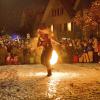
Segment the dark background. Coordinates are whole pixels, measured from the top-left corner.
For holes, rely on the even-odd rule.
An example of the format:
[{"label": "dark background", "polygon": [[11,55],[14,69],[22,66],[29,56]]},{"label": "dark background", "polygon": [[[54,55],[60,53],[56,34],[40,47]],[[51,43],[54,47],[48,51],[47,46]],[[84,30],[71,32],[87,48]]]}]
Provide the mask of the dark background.
[{"label": "dark background", "polygon": [[[26,10],[28,8],[35,10],[37,10],[40,6],[44,5],[43,6],[47,4],[49,0],[0,0],[0,31],[3,30],[7,30],[5,31],[12,32],[18,30],[20,26],[22,18],[22,12]],[[95,0],[83,0],[81,1],[83,5],[83,6],[89,4],[89,2],[93,1]],[[70,0],[68,2],[70,3],[75,0]],[[82,5],[80,5],[79,7],[80,9]]]},{"label": "dark background", "polygon": [[48,2],[48,0],[0,0],[0,30],[4,29],[5,30],[10,31],[8,32],[16,30],[19,28],[21,20],[21,18],[23,10],[24,10],[31,7],[31,8],[35,10],[36,9],[40,6],[43,5],[43,4]]}]

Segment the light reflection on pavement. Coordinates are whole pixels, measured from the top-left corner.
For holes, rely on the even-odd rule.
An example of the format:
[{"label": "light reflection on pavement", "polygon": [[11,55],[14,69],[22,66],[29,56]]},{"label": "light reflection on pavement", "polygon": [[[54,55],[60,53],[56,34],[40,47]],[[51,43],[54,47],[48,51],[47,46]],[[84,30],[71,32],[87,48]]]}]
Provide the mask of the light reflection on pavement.
[{"label": "light reflection on pavement", "polygon": [[[72,78],[77,77],[81,74],[73,72],[72,72],[53,72],[53,73],[50,79],[54,80],[59,79],[61,80],[63,78],[69,79]],[[44,76],[48,73],[44,72],[28,72],[22,73],[24,72],[19,72],[17,73],[19,77],[29,77],[29,78],[37,76],[38,77]]]},{"label": "light reflection on pavement", "polygon": [[31,78],[32,77],[37,77],[35,76],[39,77],[47,75],[46,74],[46,72],[28,72],[26,73],[20,72],[19,71],[18,76],[22,78],[25,77]]},{"label": "light reflection on pavement", "polygon": [[[66,73],[60,72],[54,72],[52,76],[51,76],[49,81],[48,84],[48,91],[47,92],[49,93],[47,93],[49,97],[50,98],[51,98],[56,94],[57,90],[57,85],[59,85],[61,81],[65,78],[68,79],[72,78],[77,77],[80,75],[76,73],[70,73],[72,72],[67,73],[66,71]],[[60,96],[59,99],[60,100]]]},{"label": "light reflection on pavement", "polygon": [[[51,77],[49,77],[48,84],[47,83],[47,88],[48,88],[45,94],[46,95],[50,98],[51,98],[55,95],[57,91],[57,87],[60,83],[62,80],[67,79],[65,80],[71,79],[77,77],[77,78],[81,75],[79,73],[71,72],[53,72]],[[26,77],[30,78],[35,77],[42,77],[46,75],[48,73],[44,72],[36,72],[22,73],[21,72],[17,75],[20,77]],[[59,98],[60,100],[60,97]]]},{"label": "light reflection on pavement", "polygon": [[[52,76],[48,77],[45,75],[47,75],[46,68],[40,65],[38,66],[34,65],[30,66],[32,65],[25,66],[25,65],[20,67],[18,66],[13,66],[7,67],[9,66],[5,67],[7,68],[1,67],[0,79],[1,78],[5,84],[4,85],[3,89],[1,84],[0,93],[2,93],[2,90],[4,95],[3,94],[2,98],[8,93],[12,94],[12,91],[16,94],[11,96],[15,98],[17,98],[17,96],[21,98],[24,98],[23,100],[93,100],[100,100],[100,69],[99,65],[97,66],[91,65],[94,67],[89,67],[89,65],[84,65],[87,67],[80,67],[80,65],[70,65],[66,64],[68,65],[63,65],[55,67],[53,70]],[[10,84],[13,88],[11,88],[9,86]],[[12,82],[12,79],[16,81]],[[14,99],[13,100],[17,100],[19,99],[15,99]],[[9,94],[8,96],[5,98],[8,98]],[[4,99],[0,99],[1,100],[3,100]],[[20,98],[19,100],[22,100]],[[6,100],[8,100],[8,99],[5,99]],[[10,100],[12,100],[12,99],[9,99]],[[2,81],[0,82],[2,83]],[[6,84],[7,86],[5,86]],[[87,99],[84,99],[85,98]]]}]

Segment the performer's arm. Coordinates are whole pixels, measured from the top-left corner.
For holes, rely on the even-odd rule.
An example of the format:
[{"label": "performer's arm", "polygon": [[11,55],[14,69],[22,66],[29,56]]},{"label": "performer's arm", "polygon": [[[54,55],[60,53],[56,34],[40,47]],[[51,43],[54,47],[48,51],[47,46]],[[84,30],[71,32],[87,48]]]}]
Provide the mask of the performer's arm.
[{"label": "performer's arm", "polygon": [[37,47],[41,46],[41,41],[39,37],[38,40]]},{"label": "performer's arm", "polygon": [[61,44],[53,39],[51,39],[51,43],[55,45],[61,45]]}]

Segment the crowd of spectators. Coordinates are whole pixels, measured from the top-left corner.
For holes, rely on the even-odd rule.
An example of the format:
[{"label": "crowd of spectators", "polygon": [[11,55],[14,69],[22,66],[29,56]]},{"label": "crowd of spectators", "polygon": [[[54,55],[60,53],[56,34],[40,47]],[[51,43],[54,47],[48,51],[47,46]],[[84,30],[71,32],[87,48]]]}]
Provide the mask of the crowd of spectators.
[{"label": "crowd of spectators", "polygon": [[0,65],[5,65],[5,64],[9,65],[20,64],[29,64],[34,63],[35,53],[33,49],[31,49],[30,45],[30,41],[26,39],[27,40],[23,40],[19,39],[21,40],[14,39],[16,40],[10,39],[6,39],[0,38]]},{"label": "crowd of spectators", "polygon": [[[59,57],[59,62],[57,63],[100,63],[100,41],[95,38],[93,38],[91,39],[84,40],[78,39],[73,39],[75,40],[69,39],[61,39],[63,40],[59,43],[61,44],[57,50]],[[0,65],[6,65],[23,64],[30,64],[41,63],[40,60],[41,53],[40,55],[41,50],[40,49],[42,48],[36,49],[35,50],[31,44],[30,46],[31,42],[31,40],[25,39],[26,40],[19,39],[21,40],[4,39],[1,36],[0,41]],[[32,44],[34,45],[36,41],[33,41]]]},{"label": "crowd of spectators", "polygon": [[76,39],[73,40],[69,39],[64,39],[61,41],[62,47],[61,51],[60,49],[60,54],[62,54],[61,60],[62,58],[64,62],[67,63],[100,63],[100,40],[96,38],[92,38],[90,39],[84,39],[86,40]]}]

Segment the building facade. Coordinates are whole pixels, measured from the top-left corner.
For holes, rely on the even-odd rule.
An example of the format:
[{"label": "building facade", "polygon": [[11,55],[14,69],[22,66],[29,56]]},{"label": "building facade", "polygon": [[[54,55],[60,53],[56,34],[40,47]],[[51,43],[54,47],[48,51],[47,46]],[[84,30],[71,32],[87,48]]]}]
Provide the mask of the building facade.
[{"label": "building facade", "polygon": [[[56,38],[57,36],[57,39],[60,39],[64,37],[69,35],[70,34],[72,33],[70,32],[68,32],[68,27],[67,26],[70,21],[71,23],[71,18],[69,13],[67,12],[68,10],[69,9],[65,8],[61,0],[51,0],[49,1],[44,13],[43,17],[41,21],[41,23],[45,23],[47,26],[52,27],[52,30]],[[72,31],[71,29],[70,31]]]}]

